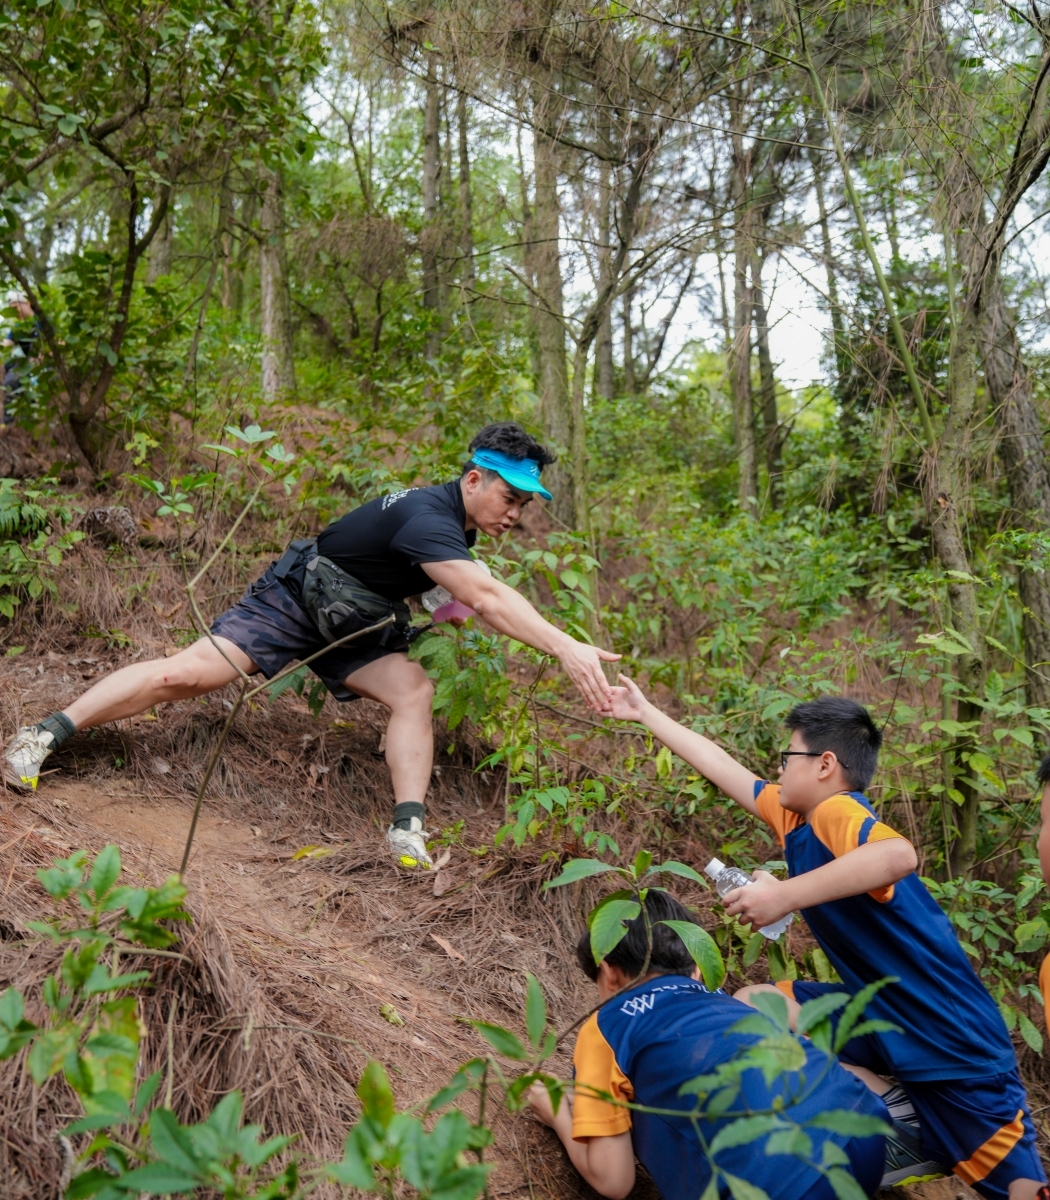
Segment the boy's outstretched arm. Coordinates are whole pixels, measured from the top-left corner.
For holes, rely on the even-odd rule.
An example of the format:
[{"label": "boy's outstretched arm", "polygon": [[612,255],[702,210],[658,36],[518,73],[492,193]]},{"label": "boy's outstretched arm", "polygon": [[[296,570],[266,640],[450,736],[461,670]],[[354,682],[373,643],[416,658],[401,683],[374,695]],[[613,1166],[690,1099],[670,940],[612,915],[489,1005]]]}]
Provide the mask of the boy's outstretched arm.
[{"label": "boy's outstretched arm", "polygon": [[879,890],[897,882],[916,868],[917,856],[911,842],[901,836],[863,844],[818,868],[786,880],[781,880],[763,870],[754,871],[752,885],[727,893],[724,900],[727,911],[755,929],[774,923],[791,911]]},{"label": "boy's outstretched arm", "polygon": [[753,815],[758,815],[754,797],[758,776],[735,760],[724,750],[709,739],[685,727],[653,705],[632,680],[620,673],[619,680],[623,686],[612,688],[612,699],[602,711],[604,715],[623,720],[633,720],[642,723],[668,748]]}]

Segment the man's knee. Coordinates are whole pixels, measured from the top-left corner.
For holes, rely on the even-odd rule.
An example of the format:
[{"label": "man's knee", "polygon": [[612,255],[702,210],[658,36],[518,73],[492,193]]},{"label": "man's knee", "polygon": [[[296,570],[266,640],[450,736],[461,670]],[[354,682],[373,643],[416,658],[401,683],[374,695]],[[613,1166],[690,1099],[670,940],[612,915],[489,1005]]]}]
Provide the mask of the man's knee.
[{"label": "man's knee", "polygon": [[431,710],[435,688],[433,683],[419,663],[409,662],[411,670],[406,680],[406,686],[403,695],[405,706],[423,710],[429,714]]},{"label": "man's knee", "polygon": [[168,659],[157,660],[153,663],[154,673],[152,682],[155,689],[176,698],[184,698],[202,694],[220,687],[238,676],[236,667],[227,662],[219,651],[212,643],[206,641],[196,643]]}]

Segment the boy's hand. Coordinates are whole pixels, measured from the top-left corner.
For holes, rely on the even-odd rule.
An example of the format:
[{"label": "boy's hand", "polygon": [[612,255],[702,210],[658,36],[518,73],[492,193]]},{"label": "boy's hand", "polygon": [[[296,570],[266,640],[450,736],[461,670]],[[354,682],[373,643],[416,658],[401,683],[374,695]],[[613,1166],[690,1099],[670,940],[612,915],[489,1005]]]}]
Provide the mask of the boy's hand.
[{"label": "boy's hand", "polygon": [[643,721],[648,702],[636,684],[621,672],[617,677],[623,686],[611,688],[612,697],[602,710],[603,715],[623,720]]},{"label": "boy's hand", "polygon": [[748,924],[755,930],[774,923],[792,911],[795,906],[791,899],[789,886],[767,871],[757,869],[752,876],[754,882],[749,886],[738,888],[726,894],[723,903],[729,914],[738,917],[743,924]]},{"label": "boy's hand", "polygon": [[563,1114],[571,1112],[571,1098],[567,1095],[563,1097],[556,1117],[547,1089],[540,1081],[531,1085],[528,1094],[529,1105],[532,1112],[541,1122],[550,1127],[555,1128],[560,1118],[564,1119]]}]

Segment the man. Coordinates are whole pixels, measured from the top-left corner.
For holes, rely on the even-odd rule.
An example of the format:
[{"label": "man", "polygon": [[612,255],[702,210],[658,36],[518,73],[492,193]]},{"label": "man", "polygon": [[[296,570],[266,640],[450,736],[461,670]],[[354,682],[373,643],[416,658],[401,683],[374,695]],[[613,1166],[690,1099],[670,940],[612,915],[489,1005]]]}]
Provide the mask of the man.
[{"label": "man", "polygon": [[[5,782],[19,791],[36,788],[42,761],[77,731],[136,715],[157,704],[207,694],[239,678],[238,670],[271,678],[292,660],[308,658],[328,644],[304,606],[305,560],[320,554],[369,591],[377,602],[395,605],[438,584],[501,632],[556,658],[594,711],[602,709],[612,696],[600,664],[620,656],[577,641],[549,623],[517,592],[487,574],[470,556],[477,530],[498,538],[513,528],[537,493],[550,500],[539,473],[554,457],[517,424],[508,422],[487,426],[470,443],[471,458],[457,481],[382,496],[344,515],[299,554],[293,548],[248,589],[243,598],[212,625],[212,634],[171,658],[127,666],[101,680],[68,707],[21,731],[6,747],[1,765]],[[364,644],[360,640],[333,648],[310,666],[340,701],[366,696],[390,708],[385,751],[395,794],[395,808],[387,839],[396,860],[407,868],[432,866],[425,842],[424,802],[433,760],[432,685],[419,663],[409,660],[403,628],[394,627]]]}]

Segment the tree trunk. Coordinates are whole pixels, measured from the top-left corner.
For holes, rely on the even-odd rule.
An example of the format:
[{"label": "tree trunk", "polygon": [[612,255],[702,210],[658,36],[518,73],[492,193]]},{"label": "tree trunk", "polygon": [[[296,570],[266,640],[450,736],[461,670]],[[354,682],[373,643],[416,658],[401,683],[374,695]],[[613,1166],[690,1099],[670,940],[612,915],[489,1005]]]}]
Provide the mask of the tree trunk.
[{"label": "tree trunk", "polygon": [[[598,223],[599,259],[599,287],[607,280],[612,253],[611,242],[612,191],[610,163],[604,158],[599,165]],[[612,305],[608,304],[595,342],[595,392],[604,399],[612,399],[615,393],[612,326]],[[609,136],[609,122],[607,110],[604,106],[600,113],[600,138],[603,149],[608,150]]]},{"label": "tree trunk", "polygon": [[[945,571],[952,626],[972,649],[955,659],[956,677],[964,689],[978,696],[983,695],[986,653],[960,509],[968,495],[967,467],[972,419],[976,405],[976,363],[977,341],[976,317],[970,304],[960,307],[957,330],[953,339],[949,407],[944,428],[928,476],[929,485],[928,508],[930,513],[933,547]],[[974,747],[973,735],[962,734],[955,745],[953,770],[957,790],[963,797],[959,811],[957,843],[945,849],[950,874],[969,875],[975,861],[980,797],[975,787],[969,782],[962,756]],[[963,695],[957,701],[956,719],[961,723],[980,722],[982,710]]]},{"label": "tree trunk", "polygon": [[472,220],[472,200],[468,138],[468,111],[466,94],[461,90],[458,97],[457,112],[459,163],[458,189],[460,228],[461,280],[464,302],[469,302],[476,280],[474,261],[474,246]]},{"label": "tree trunk", "polygon": [[[1006,472],[1012,507],[1011,524],[1029,532],[1050,533],[1050,483],[1041,420],[1033,399],[1031,372],[1023,358],[1015,322],[1007,306],[998,278],[987,284],[981,335],[985,379],[994,404],[999,440],[998,451]],[[1018,588],[1023,606],[1023,632],[1027,670],[1026,691],[1028,705],[1050,707],[1050,590],[1046,576],[1030,570],[1018,569]]]},{"label": "tree trunk", "polygon": [[741,510],[753,514],[756,510],[758,489],[755,427],[751,388],[751,298],[747,275],[752,252],[750,221],[751,216],[747,198],[751,155],[744,149],[742,126],[742,101],[734,94],[730,99],[732,152],[730,195],[733,214],[734,256],[734,324],[728,364],[733,413],[734,440],[738,467],[738,498]]},{"label": "tree trunk", "polygon": [[436,315],[439,305],[438,247],[440,235],[438,223],[438,190],[440,170],[440,91],[436,74],[436,53],[432,51],[428,54],[425,94],[422,191],[423,201],[423,226],[421,232],[421,251],[423,292],[422,299],[424,308],[434,315],[426,353],[433,358],[441,342],[436,326]]},{"label": "tree trunk", "polygon": [[629,288],[624,292],[623,299],[622,316],[624,392],[630,396],[636,395],[638,390],[636,364],[634,352],[632,315],[634,295],[634,288]]},{"label": "tree trunk", "polygon": [[173,220],[170,202],[169,206],[161,223],[149,251],[147,270],[147,282],[153,284],[160,278],[171,274],[173,257]]},{"label": "tree trunk", "polygon": [[534,160],[535,180],[531,254],[536,292],[531,310],[536,334],[540,371],[539,387],[541,419],[546,437],[558,450],[560,460],[548,469],[554,498],[552,509],[555,519],[568,528],[576,528],[580,517],[575,502],[573,476],[578,464],[567,458],[572,446],[572,418],[569,392],[562,276],[560,266],[560,206],[558,192],[557,145],[542,132],[544,104],[534,124]]},{"label": "tree trunk", "polygon": [[762,284],[763,257],[757,253],[752,257],[752,291],[756,341],[758,353],[760,382],[759,410],[762,416],[763,447],[768,480],[770,506],[776,509],[782,488],[782,454],[783,436],[778,417],[775,374],[769,344],[767,312]]},{"label": "tree trunk", "polygon": [[295,386],[290,297],[287,273],[281,178],[279,172],[267,172],[261,216],[260,261],[260,285],[262,348],[262,392],[265,400],[272,401],[280,396],[294,394]]},{"label": "tree trunk", "polygon": [[824,187],[824,168],[819,151],[812,149],[810,153],[818,212],[831,322],[833,351],[837,388],[837,397],[841,406],[846,390],[847,361],[844,323],[838,288]]}]

